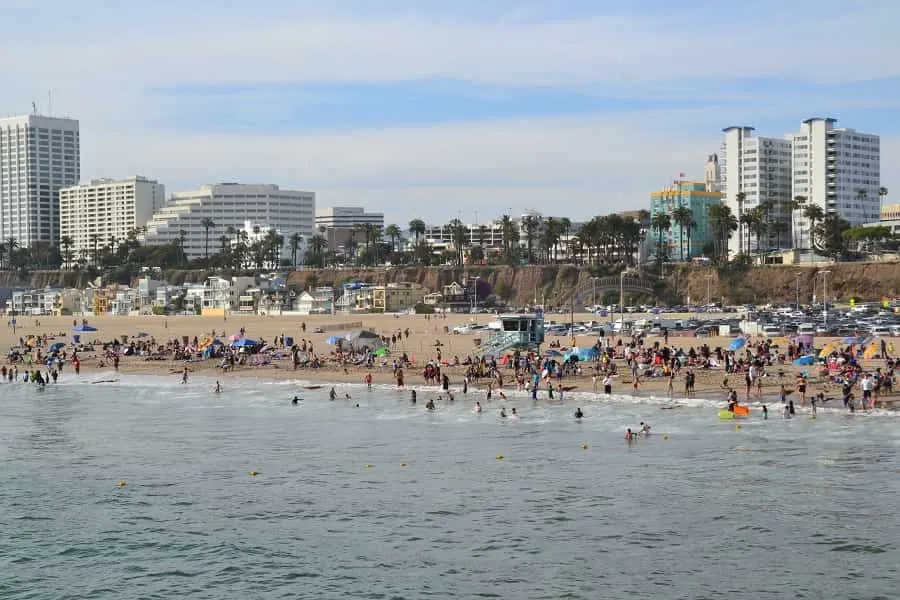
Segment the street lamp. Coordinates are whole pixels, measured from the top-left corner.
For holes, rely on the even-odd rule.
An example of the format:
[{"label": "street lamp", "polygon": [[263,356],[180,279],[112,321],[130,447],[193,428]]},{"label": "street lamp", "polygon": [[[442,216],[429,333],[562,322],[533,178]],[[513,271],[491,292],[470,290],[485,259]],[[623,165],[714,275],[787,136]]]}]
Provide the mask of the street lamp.
[{"label": "street lamp", "polygon": [[620,317],[621,321],[620,330],[620,335],[624,327],[624,282],[625,270],[620,273]]},{"label": "street lamp", "polygon": [[800,280],[801,272],[795,273],[796,283],[796,310],[800,310]]},{"label": "street lamp", "polygon": [[476,276],[473,277],[474,281],[473,289],[474,299],[474,303],[472,311],[475,316],[474,318],[477,322],[477,284],[480,277]]},{"label": "street lamp", "polygon": [[823,310],[824,324],[827,328],[828,311],[827,300],[827,275],[832,272],[829,270],[818,271],[823,277]]},{"label": "street lamp", "polygon": [[707,276],[707,306],[709,306],[711,302],[711,282],[712,276]]}]

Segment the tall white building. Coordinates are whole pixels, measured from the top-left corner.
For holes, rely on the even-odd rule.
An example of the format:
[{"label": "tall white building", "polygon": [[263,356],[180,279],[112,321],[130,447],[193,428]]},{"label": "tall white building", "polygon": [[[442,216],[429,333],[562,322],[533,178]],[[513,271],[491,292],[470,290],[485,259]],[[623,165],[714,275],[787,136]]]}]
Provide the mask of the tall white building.
[{"label": "tall white building", "polygon": [[[731,209],[733,215],[738,219],[745,213],[770,200],[774,204],[769,213],[769,223],[783,223],[777,227],[788,229],[781,238],[781,246],[787,246],[790,241],[790,213],[789,206],[792,196],[791,155],[791,141],[782,138],[753,137],[754,128],[733,126],[724,129],[725,138],[720,151],[721,184],[725,202]],[[729,255],[740,253],[742,238],[745,251],[747,234],[742,224],[729,241]],[[767,248],[777,243],[773,235],[759,242],[759,248]],[[750,234],[750,249],[754,252],[757,246],[755,235]]]},{"label": "tall white building", "polygon": [[217,252],[220,245],[219,238],[228,235],[229,227],[239,230],[249,221],[256,223],[263,229],[276,229],[285,238],[285,246],[282,250],[282,257],[288,252],[287,241],[292,234],[298,233],[307,239],[313,235],[315,202],[314,192],[283,190],[276,185],[250,185],[230,183],[201,186],[199,190],[174,193],[165,206],[154,215],[147,225],[143,240],[148,245],[160,245],[178,241],[184,235],[184,251],[189,259],[203,258],[205,254],[205,244],[207,232],[204,222],[208,217],[214,224],[209,230],[209,254]]},{"label": "tall white building", "polygon": [[112,239],[118,242],[125,239],[139,228],[144,226],[165,203],[165,185],[138,175],[124,180],[102,179],[60,189],[59,194],[60,216],[60,239],[68,237],[73,241],[72,252],[76,258],[83,253],[88,254],[94,249],[94,240],[101,247],[108,245]]},{"label": "tall white building", "polygon": [[0,236],[4,240],[14,237],[20,247],[28,247],[37,242],[54,243],[59,239],[59,188],[77,184],[80,178],[80,152],[79,125],[78,120],[32,115],[0,118]]},{"label": "tall white building", "polygon": [[[793,197],[801,196],[806,198],[806,205],[818,205],[827,214],[835,214],[854,225],[877,221],[880,214],[880,136],[858,132],[852,129],[838,129],[834,127],[836,120],[831,118],[812,118],[803,121],[800,131],[789,136],[793,146]],[[795,224],[793,230],[795,248],[810,248],[810,224],[801,210],[794,213]]]},{"label": "tall white building", "polygon": [[329,207],[315,210],[315,224],[317,228],[351,228],[366,224],[372,224],[380,227],[384,227],[384,213],[367,212],[361,207]]},{"label": "tall white building", "polygon": [[718,155],[716,154],[712,154],[707,156],[707,162],[705,166],[705,177],[704,179],[707,192],[721,192],[721,170]]}]

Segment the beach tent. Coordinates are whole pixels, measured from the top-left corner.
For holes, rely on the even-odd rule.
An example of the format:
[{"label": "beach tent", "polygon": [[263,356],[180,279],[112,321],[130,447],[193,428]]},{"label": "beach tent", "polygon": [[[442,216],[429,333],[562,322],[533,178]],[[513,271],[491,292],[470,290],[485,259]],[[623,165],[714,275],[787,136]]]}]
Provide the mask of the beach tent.
[{"label": "beach tent", "polygon": [[98,329],[92,326],[86,325],[79,325],[75,327],[74,326],[73,331],[82,332],[94,332],[98,331]]},{"label": "beach tent", "polygon": [[365,348],[376,350],[384,345],[379,335],[373,332],[365,330],[358,330],[349,333],[344,336],[345,341],[348,342],[351,348],[357,351],[361,350]]},{"label": "beach tent", "polygon": [[584,348],[573,347],[570,352],[565,355],[564,360],[569,360],[573,357],[575,357],[580,361],[589,361],[594,359],[599,356],[599,351],[592,347]]},{"label": "beach tent", "polygon": [[326,339],[326,343],[330,345],[336,345],[345,339],[339,336],[333,335]]},{"label": "beach tent", "polygon": [[729,345],[729,351],[735,351],[739,350],[745,346],[746,342],[745,338],[740,337],[731,341]]},{"label": "beach tent", "polygon": [[235,341],[231,344],[234,347],[248,347],[257,345],[258,343],[257,341],[246,338],[242,338]]},{"label": "beach tent", "polygon": [[808,356],[803,356],[794,360],[792,364],[799,366],[807,366],[815,364],[815,357],[811,355],[806,355]]}]

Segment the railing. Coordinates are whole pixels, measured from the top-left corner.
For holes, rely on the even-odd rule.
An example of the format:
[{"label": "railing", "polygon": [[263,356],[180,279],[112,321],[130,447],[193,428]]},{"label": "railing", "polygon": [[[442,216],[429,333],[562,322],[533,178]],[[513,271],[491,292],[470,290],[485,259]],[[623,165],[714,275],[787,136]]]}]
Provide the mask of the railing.
[{"label": "railing", "polygon": [[487,343],[481,346],[482,354],[495,354],[507,349],[518,344],[522,343],[523,337],[528,333],[518,332],[508,332],[504,331],[496,334],[488,339]]}]

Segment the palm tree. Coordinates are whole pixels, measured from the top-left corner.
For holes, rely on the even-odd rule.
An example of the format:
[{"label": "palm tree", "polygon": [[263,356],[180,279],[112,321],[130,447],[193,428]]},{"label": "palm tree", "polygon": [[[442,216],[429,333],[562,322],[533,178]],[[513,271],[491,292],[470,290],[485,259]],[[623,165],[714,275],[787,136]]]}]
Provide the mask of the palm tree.
[{"label": "palm tree", "polygon": [[539,224],[538,218],[533,215],[526,215],[522,221],[522,227],[525,235],[526,245],[526,259],[529,263],[533,262],[533,247]]},{"label": "palm tree", "polygon": [[402,236],[402,232],[399,226],[395,224],[390,224],[385,229],[385,235],[390,239],[392,252],[398,252],[397,244]]},{"label": "palm tree", "polygon": [[802,246],[802,241],[800,238],[797,227],[799,220],[795,214],[799,212],[801,215],[806,203],[808,197],[801,195],[796,195],[790,203],[790,208],[792,212],[791,225],[792,223],[792,247],[796,243]]},{"label": "palm tree", "polygon": [[296,269],[298,252],[302,242],[302,235],[299,233],[293,233],[288,240],[291,252],[291,263],[293,268]]},{"label": "palm tree", "polygon": [[668,231],[671,227],[671,219],[668,214],[660,212],[651,217],[651,229],[656,232],[657,238],[657,260],[661,266],[664,260],[663,249],[663,232]]},{"label": "palm tree", "polygon": [[[744,213],[744,205],[746,198],[746,192],[739,192],[736,196],[736,200],[738,207],[738,212],[737,216],[738,222],[739,250],[738,254],[743,254],[743,222],[740,220]],[[749,255],[749,238],[748,236],[747,248],[747,252]]]},{"label": "palm tree", "polygon": [[408,225],[410,231],[415,237],[415,242],[418,243],[421,235],[425,235],[424,234],[426,230],[426,225],[424,221],[417,218],[410,221]]},{"label": "palm tree", "polygon": [[178,233],[178,246],[180,253],[182,266],[187,260],[186,253],[184,249],[187,231],[181,228]]},{"label": "palm tree", "polygon": [[684,262],[685,257],[684,252],[684,243],[685,230],[690,228],[693,218],[693,214],[689,207],[682,205],[673,209],[671,216],[672,220],[679,228],[680,234],[679,238],[680,246],[681,261]]},{"label": "palm tree", "polygon": [[732,213],[730,207],[724,204],[716,204],[709,207],[708,211],[708,215],[710,226],[714,233],[715,255],[717,262],[722,263],[727,262],[728,248],[728,240],[731,236],[732,232],[738,230],[738,221]]},{"label": "palm tree", "polygon": [[99,251],[98,247],[100,238],[99,234],[94,233],[89,236],[89,240],[91,244],[92,252],[92,261],[95,266],[99,264]]},{"label": "palm tree", "polygon": [[501,215],[501,231],[504,259],[509,265],[515,263],[515,256],[514,249],[518,244],[519,235],[517,226],[508,214]]},{"label": "palm tree", "polygon": [[825,216],[825,211],[819,206],[815,204],[810,204],[805,207],[803,211],[804,217],[810,221],[810,247],[815,249],[816,235],[816,224],[822,221]]},{"label": "palm tree", "polygon": [[62,236],[60,243],[61,255],[65,268],[69,269],[72,257],[72,248],[74,244],[74,240],[69,236]]},{"label": "palm tree", "polygon": [[216,227],[216,223],[214,221],[211,217],[205,217],[201,220],[201,224],[204,229],[205,236],[204,245],[205,254],[204,259],[208,266],[209,256],[209,238],[210,230]]}]

